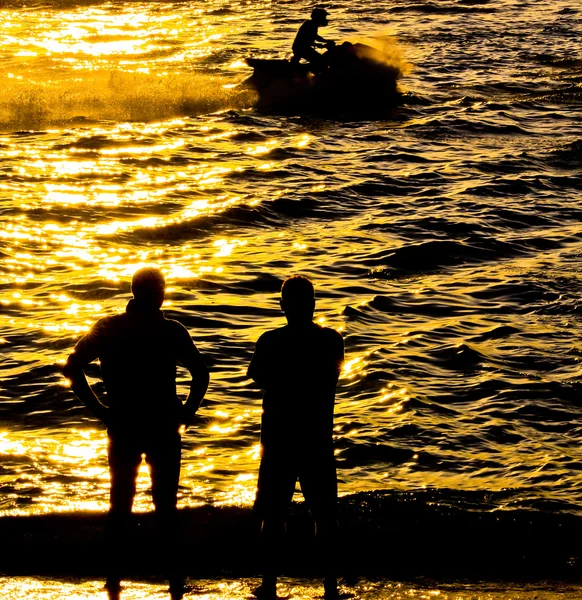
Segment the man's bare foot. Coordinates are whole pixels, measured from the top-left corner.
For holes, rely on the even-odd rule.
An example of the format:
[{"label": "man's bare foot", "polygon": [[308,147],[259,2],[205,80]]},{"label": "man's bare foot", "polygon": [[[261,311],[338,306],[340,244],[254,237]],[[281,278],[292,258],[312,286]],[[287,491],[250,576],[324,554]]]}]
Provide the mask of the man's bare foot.
[{"label": "man's bare foot", "polygon": [[343,600],[354,597],[354,595],[348,592],[343,592],[338,589],[337,579],[330,577],[324,580],[324,600]]},{"label": "man's bare foot", "polygon": [[179,577],[175,577],[170,580],[169,590],[171,596],[171,600],[182,600],[183,597],[186,591],[186,589],[183,578]]}]

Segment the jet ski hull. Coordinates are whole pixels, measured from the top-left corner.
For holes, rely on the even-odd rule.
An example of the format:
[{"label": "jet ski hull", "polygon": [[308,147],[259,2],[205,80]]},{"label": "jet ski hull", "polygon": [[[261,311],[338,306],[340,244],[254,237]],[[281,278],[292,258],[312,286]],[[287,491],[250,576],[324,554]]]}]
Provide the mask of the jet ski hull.
[{"label": "jet ski hull", "polygon": [[362,44],[353,44],[345,43],[331,49],[323,55],[325,62],[323,67],[314,72],[309,65],[281,59],[276,60],[248,58],[245,62],[254,69],[253,73],[243,84],[256,90],[258,96],[257,109],[265,111],[280,112],[346,112],[389,109],[395,106],[401,97],[398,87],[398,81],[402,74],[398,67],[391,65],[387,56],[375,48]]}]

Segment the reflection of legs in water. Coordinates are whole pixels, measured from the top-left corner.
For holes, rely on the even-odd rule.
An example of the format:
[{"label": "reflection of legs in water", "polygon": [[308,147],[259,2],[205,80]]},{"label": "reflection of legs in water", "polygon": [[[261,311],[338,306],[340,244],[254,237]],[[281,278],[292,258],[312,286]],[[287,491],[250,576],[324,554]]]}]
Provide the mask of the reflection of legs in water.
[{"label": "reflection of legs in water", "polygon": [[177,507],[177,498],[180,470],[180,435],[175,435],[164,437],[163,441],[157,440],[154,447],[148,447],[146,454],[146,460],[149,465],[152,482],[152,494],[158,525],[160,537],[160,548],[162,548],[162,567],[169,581],[172,598],[176,599],[182,597],[184,588],[183,569],[183,543],[182,534]]},{"label": "reflection of legs in water", "polygon": [[119,593],[123,559],[127,552],[127,541],[129,528],[131,521],[131,512],[136,490],[136,482],[139,466],[141,462],[141,452],[132,445],[120,440],[108,439],[108,456],[111,480],[110,493],[110,506],[105,531],[107,558],[107,581],[106,586],[112,598]]}]

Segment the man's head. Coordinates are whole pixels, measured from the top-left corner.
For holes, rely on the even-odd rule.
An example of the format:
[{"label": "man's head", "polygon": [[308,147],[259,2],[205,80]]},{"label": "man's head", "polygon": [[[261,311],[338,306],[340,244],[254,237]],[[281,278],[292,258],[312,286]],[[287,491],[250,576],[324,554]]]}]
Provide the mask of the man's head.
[{"label": "man's head", "polygon": [[311,19],[319,26],[323,27],[328,25],[327,17],[329,13],[324,9],[319,7],[312,10]]},{"label": "man's head", "polygon": [[165,295],[165,279],[162,273],[158,268],[152,267],[146,267],[135,272],[132,279],[131,290],[136,301],[141,305],[156,309],[161,307],[163,303]]},{"label": "man's head", "polygon": [[281,298],[280,303],[283,310],[289,323],[294,324],[308,323],[312,321],[315,305],[315,301],[314,288],[312,282],[307,278],[303,276],[294,276],[287,279],[283,284],[281,290]]}]

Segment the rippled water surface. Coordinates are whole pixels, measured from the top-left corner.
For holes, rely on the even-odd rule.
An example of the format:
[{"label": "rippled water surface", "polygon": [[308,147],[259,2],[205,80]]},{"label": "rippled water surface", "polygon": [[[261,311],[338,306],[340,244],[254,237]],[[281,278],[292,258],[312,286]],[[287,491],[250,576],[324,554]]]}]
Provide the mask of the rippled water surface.
[{"label": "rippled water surface", "polygon": [[[59,368],[80,335],[99,317],[125,309],[131,275],[140,265],[158,264],[166,273],[170,288],[164,311],[186,325],[211,367],[212,380],[198,425],[186,434],[180,505],[207,503],[251,504],[256,480],[261,393],[244,376],[255,342],[261,332],[283,323],[277,294],[285,277],[301,272],[317,286],[317,318],[345,335],[347,359],[337,393],[336,437],[342,495],[363,491],[438,492],[440,500],[471,508],[529,508],[577,513],[582,500],[581,411],[582,103],[582,8],[578,1],[339,0],[332,5],[327,37],[365,41],[386,49],[402,71],[403,104],[378,115],[269,114],[255,109],[256,96],[238,84],[250,74],[245,56],[285,57],[296,29],[312,6],[302,1],[62,2],[2,3],[0,11],[0,334],[0,474],[1,508],[5,514],[107,508],[108,486],[104,431],[66,386]],[[149,497],[141,493],[137,508],[150,509]],[[186,394],[187,378],[180,373],[180,391]],[[138,484],[147,488],[145,466]],[[483,503],[472,506],[477,491]],[[89,373],[97,383],[97,365]]]}]

